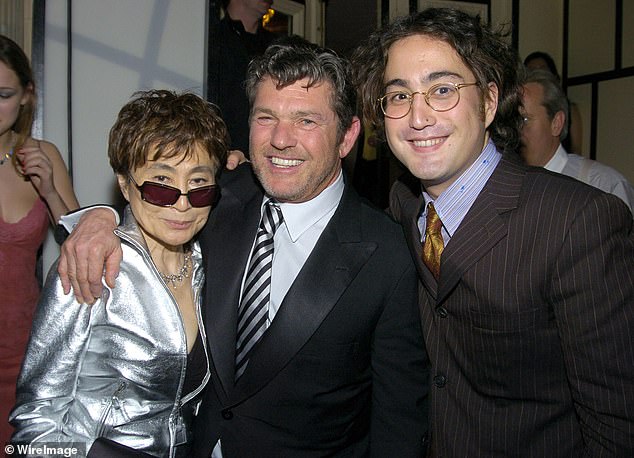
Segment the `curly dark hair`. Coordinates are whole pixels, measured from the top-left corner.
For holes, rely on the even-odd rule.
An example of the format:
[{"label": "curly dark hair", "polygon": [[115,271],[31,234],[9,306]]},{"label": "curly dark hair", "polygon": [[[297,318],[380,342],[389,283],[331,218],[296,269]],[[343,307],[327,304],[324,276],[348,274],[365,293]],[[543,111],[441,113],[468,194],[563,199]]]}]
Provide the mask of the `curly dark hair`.
[{"label": "curly dark hair", "polygon": [[414,35],[424,35],[443,41],[451,46],[474,75],[481,91],[488,92],[488,83],[494,83],[498,89],[498,104],[496,116],[488,129],[492,140],[501,151],[516,152],[519,146],[522,118],[519,109],[521,105],[521,77],[522,65],[517,54],[504,39],[505,35],[502,30],[494,31],[482,23],[480,18],[451,8],[430,8],[420,12],[399,18],[382,29],[375,31],[365,43],[356,49],[351,60],[354,64],[354,79],[362,105],[362,112],[365,120],[377,127],[378,132],[383,133],[384,119],[376,101],[384,94],[385,88],[384,77],[389,47],[395,42]]},{"label": "curly dark hair", "polygon": [[126,175],[132,170],[142,166],[149,160],[175,157],[184,153],[186,158],[191,156],[197,146],[201,146],[218,167],[219,174],[226,162],[229,142],[229,136],[226,125],[222,119],[218,108],[195,94],[186,92],[181,94],[168,90],[151,90],[134,92],[132,99],[122,107],[114,124],[110,131],[108,153],[110,164],[116,174]]}]

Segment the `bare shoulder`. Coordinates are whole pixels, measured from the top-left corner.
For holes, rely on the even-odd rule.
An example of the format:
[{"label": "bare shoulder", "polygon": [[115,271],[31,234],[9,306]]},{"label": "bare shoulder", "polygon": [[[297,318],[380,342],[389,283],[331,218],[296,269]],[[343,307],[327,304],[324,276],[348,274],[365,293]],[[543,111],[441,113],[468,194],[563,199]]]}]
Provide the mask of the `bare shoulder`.
[{"label": "bare shoulder", "polygon": [[61,155],[56,145],[51,142],[44,140],[30,139],[34,142],[39,145],[39,146],[49,157],[52,156],[56,156],[61,158]]}]

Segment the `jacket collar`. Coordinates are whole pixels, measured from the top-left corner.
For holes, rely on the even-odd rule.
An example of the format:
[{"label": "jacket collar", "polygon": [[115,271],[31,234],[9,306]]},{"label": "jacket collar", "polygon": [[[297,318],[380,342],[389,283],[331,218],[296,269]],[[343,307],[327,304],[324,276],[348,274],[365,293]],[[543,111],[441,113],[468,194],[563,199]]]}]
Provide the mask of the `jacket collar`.
[{"label": "jacket collar", "polygon": [[[133,214],[130,206],[128,203],[123,212],[123,218],[122,222],[115,230],[116,235],[130,243],[151,260],[151,256],[145,239]],[[198,266],[202,265],[202,255],[200,246],[194,239],[190,245],[192,252],[192,259],[194,266]]]}]

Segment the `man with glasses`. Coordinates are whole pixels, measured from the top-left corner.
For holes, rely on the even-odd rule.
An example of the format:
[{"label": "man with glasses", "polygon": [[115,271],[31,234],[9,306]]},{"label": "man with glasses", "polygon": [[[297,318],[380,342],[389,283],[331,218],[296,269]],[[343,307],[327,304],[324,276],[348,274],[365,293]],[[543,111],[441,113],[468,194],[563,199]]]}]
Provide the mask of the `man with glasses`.
[{"label": "man with glasses", "polygon": [[432,366],[430,457],[521,456],[634,456],[634,240],[630,212],[620,199],[560,175],[525,166],[519,159],[521,84],[516,55],[505,41],[476,18],[452,9],[431,9],[399,19],[377,32],[354,54],[358,87],[366,119],[382,130],[393,153],[410,172],[394,184],[390,196],[390,213],[404,225],[420,279],[419,302],[422,324]]},{"label": "man with glasses", "polygon": [[528,71],[523,83],[523,106],[521,110],[524,122],[522,132],[520,154],[527,164],[540,167],[569,176],[621,198],[629,207],[630,211],[634,211],[634,188],[620,172],[606,165],[574,153],[568,153],[561,142],[568,137],[569,102],[556,76],[546,70],[534,69]]},{"label": "man with glasses", "polygon": [[[428,362],[418,318],[416,273],[400,226],[383,212],[362,200],[343,176],[341,161],[354,146],[360,129],[355,91],[351,84],[348,62],[329,51],[296,39],[270,46],[264,55],[251,62],[246,85],[251,107],[250,138],[252,167],[246,164],[220,178],[222,196],[200,236],[206,276],[204,320],[212,366],[210,381],[196,418],[193,456],[234,458],[263,457],[424,457],[427,423]],[[113,244],[111,214],[106,214],[105,227],[100,216],[87,225],[80,224],[62,248],[61,271],[69,273],[77,294],[80,280],[88,278],[97,289],[83,293],[84,297],[100,294],[104,253],[111,253],[105,279],[116,288],[112,275],[119,247]],[[145,183],[140,185],[145,198],[166,204],[182,195],[180,190],[163,190]],[[188,199],[193,206],[199,197],[190,190]]]}]

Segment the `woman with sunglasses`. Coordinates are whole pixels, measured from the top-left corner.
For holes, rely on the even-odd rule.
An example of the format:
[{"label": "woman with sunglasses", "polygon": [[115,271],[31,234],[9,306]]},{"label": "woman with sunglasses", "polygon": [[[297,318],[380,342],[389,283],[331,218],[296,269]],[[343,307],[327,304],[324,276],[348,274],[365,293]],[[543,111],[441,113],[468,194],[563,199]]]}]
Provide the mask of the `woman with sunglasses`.
[{"label": "woman with sunglasses", "polygon": [[[123,195],[127,201],[122,224],[115,231],[122,241],[123,260],[116,288],[108,288],[91,308],[77,303],[72,295],[64,295],[55,266],[51,269],[37,311],[17,390],[17,403],[9,419],[16,428],[12,442],[84,442],[92,457],[103,447],[125,446],[154,456],[187,456],[187,446],[191,439],[189,428],[201,392],[209,378],[209,365],[200,309],[201,289],[204,282],[200,248],[194,237],[207,221],[209,213],[219,196],[216,176],[226,162],[228,139],[227,130],[215,107],[193,94],[177,94],[164,90],[141,92],[122,108],[110,132],[108,155]],[[109,449],[102,456],[119,456]]]}]

